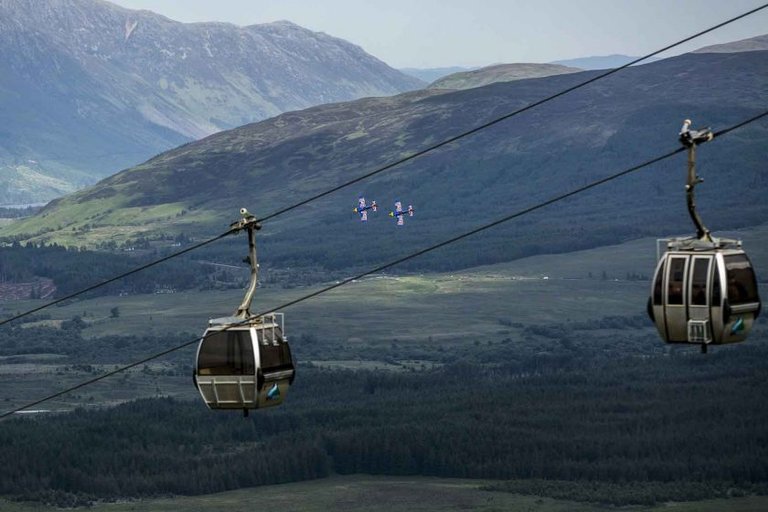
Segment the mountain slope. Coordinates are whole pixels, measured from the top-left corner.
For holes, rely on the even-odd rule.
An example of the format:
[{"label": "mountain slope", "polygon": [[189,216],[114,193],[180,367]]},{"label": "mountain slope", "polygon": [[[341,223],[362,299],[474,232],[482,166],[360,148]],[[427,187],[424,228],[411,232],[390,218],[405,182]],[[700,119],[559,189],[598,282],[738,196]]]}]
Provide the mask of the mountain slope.
[{"label": "mountain slope", "polygon": [[728,43],[708,46],[698,49],[693,53],[730,53],[748,51],[764,51],[768,50],[768,34],[760,36],[754,37]]},{"label": "mountain slope", "polygon": [[[674,149],[682,118],[719,129],[763,111],[768,103],[768,52],[748,52],[729,54],[691,54],[629,69],[419,159],[267,222],[260,234],[265,246],[260,254],[275,266],[345,268],[378,262],[454,235]],[[107,241],[121,242],[141,236],[158,237],[167,232],[206,236],[223,231],[242,205],[261,216],[592,77],[593,71],[489,85],[457,92],[420,91],[393,97],[314,107],[214,135],[163,154],[143,164],[100,182],[97,186],[53,202],[35,217],[4,227],[0,235],[17,239],[50,240],[73,245],[94,245]],[[563,252],[639,237],[692,232],[684,201],[685,157],[682,153],[651,168],[413,261],[411,268],[448,269],[509,260],[543,252]],[[698,206],[709,229],[718,230],[763,223],[768,216],[768,181],[763,170],[768,122],[762,121],[701,147],[698,154],[699,172],[707,181],[697,189]],[[414,206],[417,214],[398,229],[385,215],[395,199]],[[366,225],[359,222],[353,211],[359,193],[382,206]]]},{"label": "mountain slope", "polygon": [[[550,64],[555,64],[583,69],[589,70],[606,69],[610,69],[624,65],[637,59],[637,56],[630,56],[618,54],[603,56],[594,56],[554,61]],[[640,64],[645,64],[660,60],[657,58],[650,58]]]},{"label": "mountain slope", "polygon": [[399,71],[419,79],[427,83],[431,83],[445,76],[456,73],[465,71],[469,71],[477,68],[472,68],[456,66],[449,67],[427,68],[400,68]]},{"label": "mountain slope", "polygon": [[[0,190],[9,189],[0,199],[0,203],[44,200],[109,174],[184,142],[290,110],[362,97],[388,95],[421,87],[423,83],[391,68],[348,42],[286,22],[240,27],[223,23],[181,24],[148,11],[133,11],[99,0],[0,0],[0,165]],[[51,192],[33,188],[28,192],[7,177],[33,161],[33,170],[66,183]]]},{"label": "mountain slope", "polygon": [[439,79],[429,85],[430,89],[467,89],[487,85],[498,82],[506,82],[523,79],[544,77],[581,71],[580,69],[552,64],[518,63],[512,64],[502,64],[485,67],[480,69],[455,73]]}]

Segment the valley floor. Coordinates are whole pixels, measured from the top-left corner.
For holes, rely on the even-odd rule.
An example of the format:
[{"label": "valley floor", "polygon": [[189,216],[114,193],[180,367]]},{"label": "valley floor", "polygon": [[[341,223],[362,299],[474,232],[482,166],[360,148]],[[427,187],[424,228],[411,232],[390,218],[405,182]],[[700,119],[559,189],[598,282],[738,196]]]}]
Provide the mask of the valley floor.
[{"label": "valley floor", "polygon": [[[470,510],[484,512],[516,511],[535,512],[596,512],[617,509],[612,507],[532,496],[486,491],[480,487],[493,482],[484,480],[446,479],[423,477],[387,477],[359,475],[333,477],[314,481],[245,489],[202,496],[167,498],[116,503],[101,503],[87,509],[93,512],[211,512],[225,510],[229,512],[250,512],[262,510],[279,510],[283,512],[325,512],[329,511],[356,512],[445,512]],[[768,509],[768,496],[750,496],[723,500],[709,500],[694,502],[669,503],[652,507],[621,507],[632,512],[720,512],[724,510],[731,512],[760,512]],[[0,508],[7,512],[46,512],[60,509],[43,505],[23,504],[0,501]]]}]

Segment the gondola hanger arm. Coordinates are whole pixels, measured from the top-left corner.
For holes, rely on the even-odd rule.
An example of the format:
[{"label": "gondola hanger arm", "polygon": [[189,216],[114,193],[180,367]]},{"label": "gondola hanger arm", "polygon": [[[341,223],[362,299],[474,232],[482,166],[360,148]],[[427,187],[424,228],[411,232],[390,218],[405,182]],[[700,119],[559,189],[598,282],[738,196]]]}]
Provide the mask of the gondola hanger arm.
[{"label": "gondola hanger arm", "polygon": [[240,208],[240,214],[242,218],[230,225],[230,232],[235,233],[246,229],[248,233],[249,254],[244,261],[250,264],[250,281],[243,300],[233,316],[244,320],[251,318],[250,306],[257,286],[258,278],[258,264],[255,237],[255,231],[261,229],[261,224],[257,221],[256,217],[249,213],[246,208]]},{"label": "gondola hanger arm", "polygon": [[704,225],[702,220],[696,209],[695,196],[695,186],[704,181],[696,174],[696,145],[711,141],[714,137],[712,130],[708,127],[703,129],[693,130],[690,128],[692,123],[691,119],[685,119],[679,135],[679,140],[688,150],[688,165],[687,180],[685,188],[687,205],[689,214],[697,230],[697,238],[700,240],[713,242],[709,229]]}]

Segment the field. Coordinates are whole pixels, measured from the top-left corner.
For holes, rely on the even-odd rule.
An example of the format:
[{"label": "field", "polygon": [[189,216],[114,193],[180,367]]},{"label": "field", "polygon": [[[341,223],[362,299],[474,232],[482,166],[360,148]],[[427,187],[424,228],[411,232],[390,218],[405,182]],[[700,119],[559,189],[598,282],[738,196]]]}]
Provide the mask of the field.
[{"label": "field", "polygon": [[[564,254],[545,255],[448,274],[404,275],[374,275],[286,309],[288,335],[308,334],[345,341],[388,341],[393,338],[425,342],[429,337],[457,339],[468,333],[497,337],[501,319],[506,323],[538,324],[600,318],[605,316],[642,314],[656,259],[656,240],[642,239],[618,245]],[[65,320],[80,315],[92,326],[84,332],[87,337],[117,334],[155,335],[178,332],[197,334],[204,330],[208,318],[231,315],[242,297],[242,290],[228,290],[114,297],[80,300],[45,310],[52,318]],[[255,296],[252,312],[264,312],[317,290],[319,287],[290,289],[260,288]],[[768,268],[768,225],[725,235],[742,237],[761,278],[760,269]],[[0,302],[0,312],[15,313],[40,305],[43,301]],[[110,310],[119,307],[119,317],[113,318]]]},{"label": "field", "polygon": [[[379,477],[355,475],[304,482],[247,489],[203,496],[167,498],[117,503],[101,503],[89,508],[93,512],[216,512],[224,510],[228,512],[249,512],[263,510],[280,510],[286,512],[325,512],[329,510],[347,512],[445,512],[471,510],[483,512],[519,511],[524,512],[600,512],[617,508],[546,498],[480,490],[480,487],[491,482],[483,480],[443,479],[423,477]],[[768,497],[746,497],[724,500],[713,500],[685,503],[671,503],[653,507],[623,507],[622,510],[637,512],[747,512],[765,511],[768,506]],[[7,512],[46,512],[60,509],[40,505],[20,504],[0,501],[0,508]]]},{"label": "field", "polygon": [[[627,244],[564,255],[554,255],[523,259],[513,263],[483,267],[457,273],[395,276],[377,275],[344,286],[286,310],[289,333],[313,333],[317,335],[372,340],[397,338],[403,340],[447,336],[452,338],[468,332],[495,335],[501,319],[527,324],[577,320],[644,311],[648,280],[626,280],[628,274],[650,276],[654,265],[655,241],[646,239]],[[81,314],[93,326],[85,331],[90,337],[111,334],[156,334],[172,332],[202,333],[208,318],[230,315],[243,296],[241,290],[230,290],[99,298],[74,302],[46,310],[54,319],[68,319]],[[258,312],[272,309],[321,287],[298,289],[265,288],[257,291],[252,310]],[[9,314],[39,305],[39,300],[0,304]],[[110,309],[119,307],[119,318],[111,318]]]}]

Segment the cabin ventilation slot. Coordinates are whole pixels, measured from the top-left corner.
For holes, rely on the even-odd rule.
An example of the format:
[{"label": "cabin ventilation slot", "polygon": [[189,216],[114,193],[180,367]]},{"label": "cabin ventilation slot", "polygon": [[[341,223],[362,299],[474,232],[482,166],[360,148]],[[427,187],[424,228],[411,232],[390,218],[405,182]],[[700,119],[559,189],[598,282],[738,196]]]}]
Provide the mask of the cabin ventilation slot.
[{"label": "cabin ventilation slot", "polygon": [[705,320],[689,320],[687,325],[688,339],[688,343],[707,344],[711,342],[711,338],[709,321]]}]

